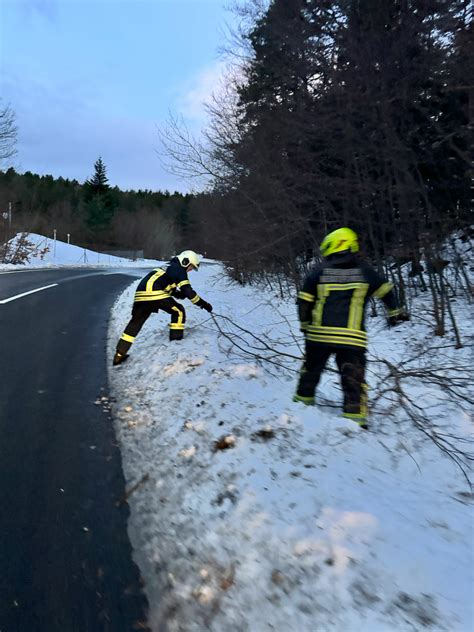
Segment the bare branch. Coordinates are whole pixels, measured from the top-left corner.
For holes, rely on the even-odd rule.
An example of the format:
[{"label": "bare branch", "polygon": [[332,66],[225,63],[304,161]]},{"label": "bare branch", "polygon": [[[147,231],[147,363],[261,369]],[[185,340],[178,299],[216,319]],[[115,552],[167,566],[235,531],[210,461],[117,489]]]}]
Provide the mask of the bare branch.
[{"label": "bare branch", "polygon": [[0,108],[0,163],[13,157],[17,152],[15,147],[17,139],[18,128],[17,127],[15,114],[9,105]]}]

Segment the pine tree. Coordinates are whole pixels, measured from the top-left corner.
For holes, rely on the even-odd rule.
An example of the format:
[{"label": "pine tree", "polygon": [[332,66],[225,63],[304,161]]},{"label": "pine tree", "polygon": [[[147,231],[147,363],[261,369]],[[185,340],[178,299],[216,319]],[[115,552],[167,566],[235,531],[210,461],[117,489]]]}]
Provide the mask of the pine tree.
[{"label": "pine tree", "polygon": [[239,210],[239,219],[246,212],[244,223],[250,250],[259,250],[260,264],[263,256],[269,265],[283,268],[294,275],[293,263],[301,252],[314,246],[313,229],[315,208],[322,219],[335,212],[327,208],[329,198],[335,205],[334,194],[342,196],[334,186],[331,178],[337,163],[335,133],[331,127],[334,117],[334,105],[326,102],[334,66],[334,34],[337,30],[339,13],[335,2],[324,0],[273,0],[265,13],[260,16],[246,37],[252,53],[245,68],[246,77],[238,89],[241,141],[231,149],[242,176],[231,191]]},{"label": "pine tree", "polygon": [[106,168],[103,162],[101,157],[99,157],[94,165],[95,170],[94,175],[85,182],[87,186],[93,194],[99,194],[103,193],[109,189],[108,179],[107,177]]},{"label": "pine tree", "polygon": [[100,156],[94,165],[95,171],[93,176],[85,182],[84,189],[84,197],[86,216],[86,223],[92,233],[96,234],[108,228],[114,215],[117,205],[116,201],[112,193],[109,185],[105,166]]},{"label": "pine tree", "polygon": [[215,191],[222,196],[223,222],[233,225],[233,243],[240,245],[236,257],[248,267],[287,270],[287,262],[301,260],[301,254],[317,245],[326,231],[347,224],[365,235],[370,254],[380,262],[388,253],[416,259],[425,235],[441,240],[465,216],[468,205],[468,159],[469,86],[466,80],[469,54],[466,0],[383,0],[272,0],[245,32],[249,55],[241,69],[245,76],[237,88],[238,103],[233,120],[223,124],[217,112],[217,128],[233,132],[216,138],[214,157],[230,175],[227,185]]}]

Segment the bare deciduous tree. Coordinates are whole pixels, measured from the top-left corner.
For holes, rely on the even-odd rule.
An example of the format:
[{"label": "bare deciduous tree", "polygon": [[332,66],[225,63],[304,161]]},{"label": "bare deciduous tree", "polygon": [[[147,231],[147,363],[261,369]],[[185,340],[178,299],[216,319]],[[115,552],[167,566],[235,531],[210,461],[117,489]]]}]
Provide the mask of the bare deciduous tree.
[{"label": "bare deciduous tree", "polygon": [[236,4],[242,21],[232,36],[230,56],[235,51],[233,74],[208,106],[210,125],[197,143],[175,118],[162,136],[175,173],[206,179],[207,191],[195,204],[198,221],[197,231],[210,254],[226,261],[235,278],[244,282],[271,274],[291,279],[296,285],[325,233],[345,224],[360,232],[365,253],[398,284],[401,299],[409,302],[403,266],[410,262],[424,289],[432,290],[436,333],[443,336],[450,317],[447,289],[435,266],[445,239],[454,231],[469,226],[469,87],[461,69],[469,62],[469,21],[467,0],[439,3],[347,1],[299,0],[246,1]]},{"label": "bare deciduous tree", "polygon": [[3,106],[0,105],[0,165],[11,158],[16,154],[16,145],[18,129],[16,123],[15,113],[9,105]]}]

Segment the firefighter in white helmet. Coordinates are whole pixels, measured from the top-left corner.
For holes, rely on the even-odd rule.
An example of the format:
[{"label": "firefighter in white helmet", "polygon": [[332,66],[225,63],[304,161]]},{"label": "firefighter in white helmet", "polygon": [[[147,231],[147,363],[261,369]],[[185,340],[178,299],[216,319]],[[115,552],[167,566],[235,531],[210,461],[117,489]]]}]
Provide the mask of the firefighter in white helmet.
[{"label": "firefighter in white helmet", "polygon": [[212,306],[200,297],[191,286],[188,276],[189,272],[199,269],[200,261],[199,256],[193,250],[186,250],[171,259],[166,269],[159,268],[152,271],[141,280],[136,291],[132,311],[132,317],[118,343],[113,362],[115,366],[127,359],[127,353],[139,332],[150,315],[162,310],[170,314],[171,318],[169,336],[170,341],[179,340],[183,338],[185,322],[185,308],[174,299],[189,299],[193,304],[212,313]]}]

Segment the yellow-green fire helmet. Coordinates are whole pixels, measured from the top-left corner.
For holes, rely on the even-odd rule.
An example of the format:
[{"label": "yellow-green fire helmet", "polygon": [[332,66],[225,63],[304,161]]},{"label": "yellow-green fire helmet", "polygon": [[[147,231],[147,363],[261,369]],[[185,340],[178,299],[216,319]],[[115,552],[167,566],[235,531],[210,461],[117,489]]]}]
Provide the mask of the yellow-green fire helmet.
[{"label": "yellow-green fire helmet", "polygon": [[346,227],[344,227],[333,231],[324,238],[320,246],[320,250],[323,257],[326,257],[333,254],[345,251],[349,251],[355,253],[359,251],[358,235],[351,229]]}]

